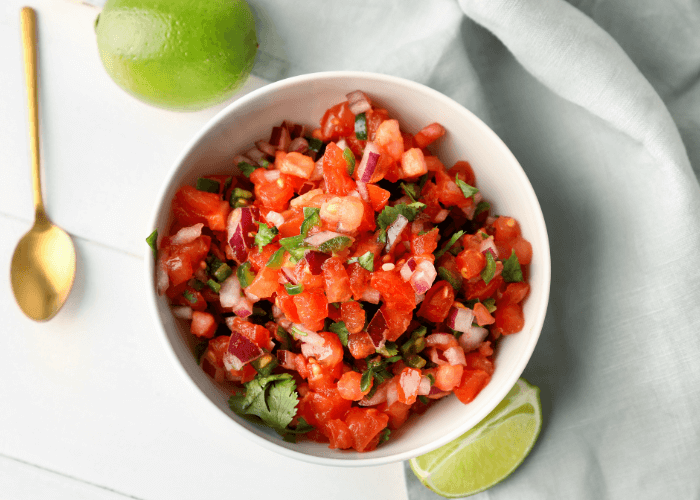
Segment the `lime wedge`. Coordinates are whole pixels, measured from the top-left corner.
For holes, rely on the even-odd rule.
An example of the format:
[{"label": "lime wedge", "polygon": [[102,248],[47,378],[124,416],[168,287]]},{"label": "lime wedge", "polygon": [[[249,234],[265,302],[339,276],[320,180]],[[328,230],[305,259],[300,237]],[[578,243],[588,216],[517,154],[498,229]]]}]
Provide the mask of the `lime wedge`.
[{"label": "lime wedge", "polygon": [[541,429],[542,419],[539,389],[521,378],[503,400],[486,418],[459,438],[444,446],[426,454],[410,460],[410,465],[415,474],[423,484],[438,494],[448,498],[457,498],[472,495],[485,490],[500,482],[513,472],[522,462],[531,450]]}]

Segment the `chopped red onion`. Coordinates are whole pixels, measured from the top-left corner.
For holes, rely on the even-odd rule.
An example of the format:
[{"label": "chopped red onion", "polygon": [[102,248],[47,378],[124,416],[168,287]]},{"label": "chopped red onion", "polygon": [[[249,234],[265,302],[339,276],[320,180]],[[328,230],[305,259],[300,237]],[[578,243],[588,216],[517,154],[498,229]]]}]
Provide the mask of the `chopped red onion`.
[{"label": "chopped red onion", "polygon": [[388,253],[392,251],[395,245],[400,238],[400,236],[403,231],[409,223],[408,219],[402,215],[398,214],[394,222],[388,227],[387,231],[387,235],[386,252]]},{"label": "chopped red onion", "polygon": [[221,306],[225,308],[231,308],[237,305],[241,298],[241,288],[240,283],[235,273],[227,278],[221,285],[219,293],[219,298]]},{"label": "chopped red onion", "polygon": [[383,313],[381,309],[376,312],[374,316],[367,326],[367,331],[374,346],[377,349],[381,348],[386,342],[386,335],[389,329],[389,328]]},{"label": "chopped red onion", "polygon": [[417,394],[420,395],[427,395],[430,393],[431,387],[431,383],[429,377],[425,376],[421,376],[420,383],[419,385]]},{"label": "chopped red onion", "polygon": [[282,267],[281,269],[282,273],[287,280],[291,283],[295,285],[298,284],[298,280],[294,272],[293,268],[286,267]]},{"label": "chopped red onion", "polygon": [[228,217],[227,226],[227,235],[234,259],[240,264],[247,260],[247,252],[254,239],[253,235],[257,230],[255,223],[255,215],[252,208],[248,207],[241,207],[233,210]]},{"label": "chopped red onion", "polygon": [[455,330],[462,332],[468,331],[471,327],[474,317],[472,310],[464,307],[452,307],[447,320],[447,326]]},{"label": "chopped red onion", "polygon": [[237,226],[234,233],[229,240],[229,244],[231,248],[234,260],[240,264],[247,260],[247,247],[244,236],[243,237],[243,232],[240,226]]},{"label": "chopped red onion", "polygon": [[252,148],[245,153],[245,156],[249,157],[253,162],[255,164],[262,166],[267,162],[266,155],[265,153],[256,148]]},{"label": "chopped red onion", "polygon": [[288,150],[291,152],[305,153],[308,149],[308,141],[303,137],[297,137],[290,142]]},{"label": "chopped red onion", "polygon": [[458,340],[460,345],[465,352],[469,352],[479,347],[484,340],[488,335],[489,331],[485,328],[477,326],[472,326],[469,330],[463,333]]},{"label": "chopped red onion", "polygon": [[201,234],[204,223],[198,223],[191,226],[182,228],[171,238],[170,243],[173,245],[182,245],[187,244],[193,241],[198,238]]},{"label": "chopped red onion", "polygon": [[249,339],[236,331],[232,331],[231,334],[227,351],[223,357],[224,364],[227,370],[240,370],[246,364],[262,356],[263,352],[258,346]]},{"label": "chopped red onion", "polygon": [[292,139],[299,137],[303,137],[305,134],[305,126],[301,125],[285,120],[282,124],[282,127],[287,129]]},{"label": "chopped red onion", "polygon": [[252,315],[253,311],[253,303],[246,297],[242,297],[232,310],[238,316],[244,319]]},{"label": "chopped red onion", "polygon": [[447,360],[450,365],[461,365],[466,366],[466,361],[464,351],[461,346],[456,346],[446,349],[443,354]]},{"label": "chopped red onion", "polygon": [[188,320],[192,319],[192,315],[193,309],[189,306],[173,306],[172,311],[173,315],[178,318]]},{"label": "chopped red onion", "polygon": [[424,294],[430,289],[437,275],[434,265],[429,260],[423,260],[418,263],[416,270],[410,278],[411,284],[417,294]]},{"label": "chopped red onion", "polygon": [[430,392],[427,396],[428,398],[433,399],[439,399],[449,395],[453,393],[450,391],[443,391],[436,387],[437,386],[432,386]]},{"label": "chopped red onion", "polygon": [[367,142],[361,161],[355,172],[355,178],[360,181],[366,183],[371,180],[377,165],[380,156],[379,149],[373,142]]},{"label": "chopped red onion", "polygon": [[381,299],[381,295],[379,291],[368,286],[364,291],[362,295],[361,300],[374,304],[378,304]]},{"label": "chopped red onion", "polygon": [[411,257],[405,262],[400,271],[401,276],[404,281],[409,281],[414,272],[416,268],[416,262],[415,258]]},{"label": "chopped red onion", "polygon": [[322,267],[325,262],[331,256],[325,253],[314,251],[308,251],[305,255],[305,260],[307,261],[309,268],[309,272],[313,275],[320,275],[323,271]]},{"label": "chopped red onion", "polygon": [[367,185],[366,183],[361,181],[357,181],[357,190],[360,196],[365,202],[369,202],[370,201],[368,192]]},{"label": "chopped red onion", "polygon": [[358,115],[371,109],[371,102],[368,96],[364,92],[357,90],[346,95],[348,102],[350,110],[354,115]]},{"label": "chopped red onion", "polygon": [[480,245],[479,250],[482,254],[486,255],[487,252],[491,252],[494,260],[498,260],[498,251],[496,246],[494,240],[493,236],[489,236],[488,238],[482,241]]},{"label": "chopped red onion", "polygon": [[312,182],[304,182],[300,188],[299,189],[298,194],[301,195],[305,194],[315,189],[316,187],[314,183]]},{"label": "chopped red onion", "polygon": [[277,149],[276,147],[265,141],[260,140],[262,141],[256,141],[255,144],[258,150],[259,150],[268,155],[273,156],[274,156]]},{"label": "chopped red onion", "polygon": [[272,144],[279,150],[285,151],[285,152],[289,150],[289,147],[291,143],[291,138],[289,130],[285,127],[282,127],[281,133],[279,138],[277,142]]}]

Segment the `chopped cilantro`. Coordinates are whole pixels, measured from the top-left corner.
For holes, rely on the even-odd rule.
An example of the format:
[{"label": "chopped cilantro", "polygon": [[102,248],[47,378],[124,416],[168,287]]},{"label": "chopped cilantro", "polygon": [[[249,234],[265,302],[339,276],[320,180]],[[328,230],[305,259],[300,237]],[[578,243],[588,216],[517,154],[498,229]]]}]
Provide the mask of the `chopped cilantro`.
[{"label": "chopped cilantro", "polygon": [[296,262],[303,258],[306,250],[312,248],[308,245],[304,244],[304,236],[305,235],[301,234],[296,236],[285,238],[280,239],[279,242],[285,250],[290,253],[293,262]]},{"label": "chopped cilantro", "polygon": [[524,280],[521,267],[519,261],[516,254],[514,250],[512,250],[511,256],[505,261],[502,273],[503,277],[506,282],[521,282]]},{"label": "chopped cilantro", "polygon": [[391,431],[388,427],[381,431],[379,440],[377,445],[379,446],[380,445],[388,441],[390,437]]},{"label": "chopped cilantro", "polygon": [[494,298],[490,298],[483,301],[482,302],[482,303],[486,308],[489,313],[491,313],[495,312],[497,308],[496,305],[495,300]]},{"label": "chopped cilantro", "polygon": [[484,282],[487,284],[494,278],[496,266],[493,256],[492,252],[486,252],[485,257],[486,255],[486,265],[481,272],[481,276]]},{"label": "chopped cilantro", "polygon": [[220,184],[217,180],[205,178],[198,178],[196,182],[196,190],[212,193],[218,193],[220,188]]},{"label": "chopped cilantro", "polygon": [[348,343],[349,331],[348,331],[344,321],[340,321],[333,323],[328,330],[334,333],[337,334],[343,346],[347,346]]},{"label": "chopped cilantro", "polygon": [[269,376],[274,368],[278,366],[278,362],[276,356],[266,353],[265,355],[250,362],[255,369],[258,373],[264,376]]},{"label": "chopped cilantro", "polygon": [[417,354],[412,354],[405,358],[404,361],[406,365],[412,368],[420,369],[424,367],[427,363],[425,359]]},{"label": "chopped cilantro", "polygon": [[355,117],[355,124],[354,128],[355,132],[355,135],[358,140],[368,140],[367,127],[367,121],[365,113],[361,113]]},{"label": "chopped cilantro", "polygon": [[419,395],[417,399],[422,403],[422,404],[427,405],[430,401],[427,397],[423,395]]},{"label": "chopped cilantro", "polygon": [[421,188],[415,184],[411,183],[406,183],[400,182],[400,186],[406,195],[411,198],[412,202],[416,202],[420,196],[421,192]]},{"label": "chopped cilantro", "polygon": [[381,231],[379,237],[379,241],[386,242],[386,230],[396,219],[398,215],[402,215],[411,222],[415,219],[415,217],[427,206],[424,204],[419,202],[415,202],[410,204],[398,204],[394,206],[386,206],[377,217],[377,224]]},{"label": "chopped cilantro", "polygon": [[146,241],[149,246],[152,250],[153,256],[154,256],[154,260],[157,259],[157,242],[158,232],[156,228],[146,239]]},{"label": "chopped cilantro", "polygon": [[435,253],[435,258],[437,259],[443,255],[447,251],[463,236],[465,232],[461,230],[455,233],[454,233],[446,245],[442,249]]},{"label": "chopped cilantro", "polygon": [[347,236],[337,236],[330,239],[319,245],[317,249],[321,252],[326,253],[335,253],[344,250],[349,247],[353,243],[353,239]]},{"label": "chopped cilantro", "polygon": [[380,348],[376,351],[383,356],[389,358],[391,358],[397,355],[399,351],[398,346],[395,342],[387,342]]},{"label": "chopped cilantro", "polygon": [[237,270],[237,277],[239,281],[242,288],[246,288],[254,281],[255,275],[251,268],[251,263],[247,261],[239,266]]},{"label": "chopped cilantro", "polygon": [[348,175],[352,176],[354,172],[356,161],[354,155],[352,151],[349,147],[346,147],[343,152],[344,158],[347,164],[347,169]]},{"label": "chopped cilantro", "polygon": [[247,178],[249,178],[253,171],[257,169],[258,167],[246,162],[239,162],[237,166],[237,167],[243,175]]},{"label": "chopped cilantro", "polygon": [[443,267],[438,267],[438,276],[449,283],[456,291],[460,290],[461,286],[461,277],[457,276],[451,271]]},{"label": "chopped cilantro", "polygon": [[242,416],[253,415],[261,419],[264,424],[284,434],[289,431],[287,427],[296,414],[299,400],[296,391],[296,384],[291,374],[284,373],[273,375],[258,375],[252,380],[246,383],[245,395],[235,395],[230,397],[229,406],[234,412]]},{"label": "chopped cilantro", "polygon": [[287,283],[284,285],[285,289],[289,295],[296,295],[302,293],[304,290],[304,286],[303,284],[299,284],[295,285],[290,283]]},{"label": "chopped cilantro", "polygon": [[477,205],[474,216],[476,217],[476,216],[485,211],[489,211],[491,207],[489,203],[485,201],[480,201]]},{"label": "chopped cilantro", "polygon": [[199,291],[204,287],[205,283],[197,279],[193,279],[191,283],[191,285],[195,290]]},{"label": "chopped cilantro", "polygon": [[460,179],[456,179],[456,183],[461,190],[465,198],[469,198],[473,196],[479,192],[478,188],[472,186],[468,184]]},{"label": "chopped cilantro", "polygon": [[304,207],[303,210],[304,217],[304,221],[302,222],[300,234],[301,236],[306,237],[308,233],[312,227],[321,225],[320,214],[320,209],[316,207]]},{"label": "chopped cilantro", "polygon": [[276,227],[270,227],[266,224],[262,222],[256,222],[259,226],[259,230],[255,237],[254,243],[258,246],[259,253],[262,253],[262,248],[266,245],[272,242],[276,235],[277,236],[279,232]]},{"label": "chopped cilantro", "polygon": [[369,251],[364,254],[358,257],[353,257],[346,262],[349,264],[355,263],[359,263],[362,267],[368,271],[373,272],[374,270],[374,255]]},{"label": "chopped cilantro", "polygon": [[315,138],[308,136],[310,137],[306,137],[307,143],[308,141],[308,146],[309,150],[316,152],[319,152],[323,145],[323,142],[319,139]]}]

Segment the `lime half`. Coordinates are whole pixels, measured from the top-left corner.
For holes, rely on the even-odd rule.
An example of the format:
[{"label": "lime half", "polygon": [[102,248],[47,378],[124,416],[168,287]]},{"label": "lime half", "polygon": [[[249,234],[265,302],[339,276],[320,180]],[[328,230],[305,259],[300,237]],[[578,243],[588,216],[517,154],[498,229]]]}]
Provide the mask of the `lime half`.
[{"label": "lime half", "polygon": [[509,475],[521,464],[532,448],[540,432],[542,419],[539,389],[521,378],[503,400],[486,418],[462,436],[448,444],[429,453],[410,460],[411,469],[423,484],[440,495],[450,498],[457,498],[472,495],[485,490],[500,482]]}]

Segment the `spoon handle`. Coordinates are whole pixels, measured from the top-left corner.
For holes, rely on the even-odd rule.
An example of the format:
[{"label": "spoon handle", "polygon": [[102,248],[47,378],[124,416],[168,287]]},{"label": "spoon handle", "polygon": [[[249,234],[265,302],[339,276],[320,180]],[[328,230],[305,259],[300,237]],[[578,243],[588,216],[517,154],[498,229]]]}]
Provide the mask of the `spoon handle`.
[{"label": "spoon handle", "polygon": [[25,78],[28,99],[30,142],[30,158],[32,170],[32,185],[36,218],[40,223],[47,220],[42,197],[39,143],[39,124],[38,101],[37,66],[36,35],[36,13],[31,7],[23,7],[20,14]]}]

